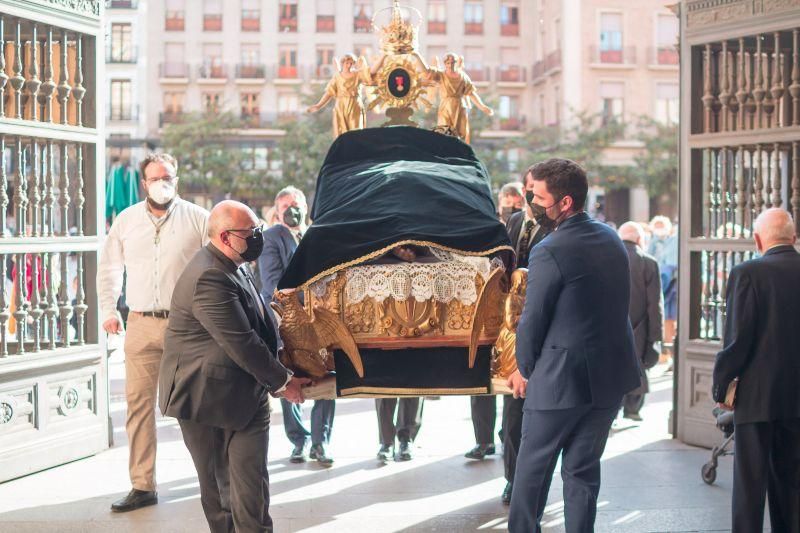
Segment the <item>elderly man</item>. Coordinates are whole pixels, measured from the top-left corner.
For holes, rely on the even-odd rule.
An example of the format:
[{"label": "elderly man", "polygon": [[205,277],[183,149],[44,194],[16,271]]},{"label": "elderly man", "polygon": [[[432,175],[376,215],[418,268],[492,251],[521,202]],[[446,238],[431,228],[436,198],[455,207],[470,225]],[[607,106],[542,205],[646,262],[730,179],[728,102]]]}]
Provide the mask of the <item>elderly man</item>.
[{"label": "elderly man", "polygon": [[645,394],[650,391],[646,370],[658,364],[660,352],[660,342],[663,337],[663,301],[658,263],[654,258],[644,252],[642,248],[644,241],[644,229],[636,222],[626,222],[619,228],[618,233],[624,244],[628,255],[631,278],[629,315],[633,331],[635,352],[640,364],[641,384],[639,388],[626,394],[623,401],[623,417],[636,421],[642,421],[640,413]]},{"label": "elderly man", "polygon": [[[284,273],[306,227],[306,218],[308,209],[305,195],[292,185],[280,190],[276,196],[274,205],[278,222],[264,233],[264,249],[258,260],[262,296],[265,301],[271,301],[279,280]],[[284,427],[287,437],[294,446],[289,459],[294,463],[301,463],[306,460],[305,451],[310,436],[311,440],[310,457],[325,466],[331,466],[334,462],[327,449],[332,429],[335,407],[335,400],[315,400],[311,413],[311,432],[303,426],[301,406],[281,399]]]},{"label": "elderly man", "polygon": [[104,330],[111,335],[123,332],[122,320],[116,308],[123,284],[123,276],[127,275],[127,303],[131,310],[128,317],[124,350],[125,356],[127,416],[126,424],[129,446],[129,469],[132,489],[127,496],[112,504],[112,511],[124,512],[157,503],[155,472],[156,444],[155,402],[158,370],[164,351],[164,336],[172,293],[179,276],[194,255],[206,242],[208,211],[177,197],[177,162],[172,156],[163,153],[150,155],[141,162],[142,184],[147,193],[147,199],[122,211],[112,224],[101,255],[97,278],[97,283]]},{"label": "elderly man", "polygon": [[272,531],[272,521],[268,513],[269,497],[267,462],[269,415],[269,394],[282,395],[292,402],[303,402],[301,386],[309,380],[296,377],[277,360],[278,336],[252,278],[242,265],[259,257],[263,244],[262,229],[254,213],[245,204],[224,200],[212,210],[209,221],[210,243],[196,254],[179,279],[174,292],[159,379],[160,407],[164,414],[178,418],[184,440],[197,469],[204,512],[212,532],[247,531]]},{"label": "elderly man", "polygon": [[519,371],[510,376],[509,383],[516,397],[525,396],[521,443],[517,459],[509,519],[509,530],[513,533],[541,532],[541,522],[554,469],[561,454],[566,531],[593,531],[596,512],[596,501],[600,486],[600,461],[611,425],[625,394],[639,385],[639,366],[635,359],[632,333],[628,315],[630,277],[627,254],[618,236],[606,225],[591,219],[584,210],[588,187],[586,173],[576,162],[562,159],[549,159],[530,168],[534,216],[543,229],[554,231],[532,249],[528,266],[530,273],[525,302],[517,329],[516,356]]},{"label": "elderly man", "polygon": [[503,185],[498,194],[498,211],[502,221],[507,224],[511,216],[515,213],[522,211],[524,204],[524,198],[522,185],[517,182],[514,182]]},{"label": "elderly man", "polygon": [[717,355],[713,376],[713,398],[726,410],[734,407],[725,403],[729,387],[735,382],[735,443],[732,515],[733,533],[750,533],[762,531],[765,497],[768,496],[772,531],[800,533],[800,329],[797,324],[800,313],[800,256],[794,247],[797,239],[794,221],[787,211],[779,208],[765,210],[754,224],[755,244],[762,257],[741,263],[732,269],[727,286],[727,309],[723,348]]}]

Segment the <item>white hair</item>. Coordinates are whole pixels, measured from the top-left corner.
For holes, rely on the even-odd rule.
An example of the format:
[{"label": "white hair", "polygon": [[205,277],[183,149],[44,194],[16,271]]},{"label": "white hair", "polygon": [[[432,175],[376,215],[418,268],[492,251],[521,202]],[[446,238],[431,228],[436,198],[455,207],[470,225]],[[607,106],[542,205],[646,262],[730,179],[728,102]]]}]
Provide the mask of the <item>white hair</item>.
[{"label": "white hair", "polygon": [[305,196],[303,192],[299,189],[295,187],[290,185],[290,186],[285,187],[278,192],[275,198],[275,203],[277,206],[278,200],[286,196],[291,196],[295,198],[303,207],[307,209],[307,201]]},{"label": "white hair", "polygon": [[657,215],[651,220],[650,225],[652,229],[656,224],[660,224],[664,227],[667,232],[671,232],[672,228],[672,224],[671,220],[667,217],[662,215]]},{"label": "white hair", "polygon": [[618,230],[618,234],[621,239],[625,241],[633,242],[639,245],[643,245],[645,240],[645,234],[644,230],[640,224],[632,221],[628,221],[621,225]]},{"label": "white hair", "polygon": [[780,243],[790,243],[794,240],[796,233],[795,225],[791,215],[786,210],[779,208],[770,208],[761,213],[757,218],[754,224],[754,231],[762,240],[765,244]]}]

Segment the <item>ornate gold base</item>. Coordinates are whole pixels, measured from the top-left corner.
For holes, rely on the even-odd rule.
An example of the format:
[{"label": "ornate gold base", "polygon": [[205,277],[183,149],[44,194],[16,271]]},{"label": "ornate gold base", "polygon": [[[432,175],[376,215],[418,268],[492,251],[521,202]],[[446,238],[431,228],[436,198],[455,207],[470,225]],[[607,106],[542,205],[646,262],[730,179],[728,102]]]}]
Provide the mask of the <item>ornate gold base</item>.
[{"label": "ornate gold base", "polygon": [[[488,395],[482,387],[469,390],[461,389],[405,389],[401,388],[395,389],[378,389],[370,387],[359,387],[345,390],[347,398],[377,398],[389,396],[452,395]],[[308,400],[331,399],[336,399],[336,380],[335,376],[329,376],[303,388],[304,397]],[[505,378],[492,378],[489,395],[498,395],[511,394],[511,390],[507,387]]]}]

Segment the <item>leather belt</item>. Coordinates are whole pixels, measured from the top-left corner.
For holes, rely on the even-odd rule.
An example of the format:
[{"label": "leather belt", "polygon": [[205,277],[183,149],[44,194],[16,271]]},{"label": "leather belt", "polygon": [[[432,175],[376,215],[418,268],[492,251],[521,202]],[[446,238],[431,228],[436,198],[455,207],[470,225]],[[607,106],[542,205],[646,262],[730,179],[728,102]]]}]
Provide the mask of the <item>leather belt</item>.
[{"label": "leather belt", "polygon": [[169,310],[160,310],[158,311],[134,312],[146,317],[150,317],[162,319],[167,319],[169,315]]}]

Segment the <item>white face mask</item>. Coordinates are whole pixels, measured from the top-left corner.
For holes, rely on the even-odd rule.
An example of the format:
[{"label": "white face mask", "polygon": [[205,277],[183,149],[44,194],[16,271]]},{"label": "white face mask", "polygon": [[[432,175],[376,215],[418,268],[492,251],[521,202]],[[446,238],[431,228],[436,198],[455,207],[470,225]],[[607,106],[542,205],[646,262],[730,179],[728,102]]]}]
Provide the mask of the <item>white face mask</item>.
[{"label": "white face mask", "polygon": [[173,200],[176,194],[176,188],[174,182],[169,182],[165,180],[160,180],[148,186],[148,194],[152,201],[161,205],[166,204]]}]

